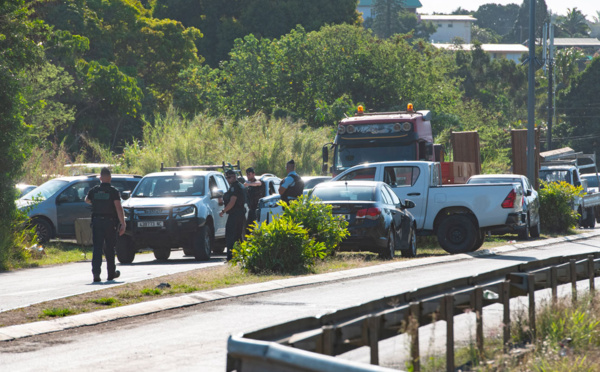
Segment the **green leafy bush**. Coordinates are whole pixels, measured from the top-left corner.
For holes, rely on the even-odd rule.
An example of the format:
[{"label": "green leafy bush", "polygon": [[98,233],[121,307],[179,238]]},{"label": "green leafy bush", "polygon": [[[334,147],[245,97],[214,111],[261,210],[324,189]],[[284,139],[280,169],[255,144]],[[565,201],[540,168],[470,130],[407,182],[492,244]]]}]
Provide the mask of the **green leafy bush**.
[{"label": "green leafy bush", "polygon": [[316,258],[323,258],[327,255],[325,244],[310,238],[307,230],[303,228],[301,224],[292,220],[289,216],[283,216],[274,220],[270,223],[254,224],[251,234],[247,235],[247,239],[240,244],[236,244],[231,262],[235,265],[240,264],[243,270],[255,273],[298,273],[309,270]]},{"label": "green leafy bush", "polygon": [[349,234],[347,230],[348,222],[332,214],[332,206],[321,203],[319,199],[313,196],[311,191],[309,194],[300,196],[296,201],[292,201],[283,211],[283,216],[288,216],[293,221],[301,224],[308,232],[309,236],[317,241],[325,244],[327,256],[332,254],[342,240]]},{"label": "green leafy bush", "polygon": [[583,190],[581,186],[576,187],[565,182],[555,183],[557,182],[547,182],[541,181],[541,187],[539,191],[540,203],[540,212],[541,224],[544,230],[554,233],[563,233],[567,231],[578,223],[579,215],[573,208],[573,204],[577,198],[583,195]]}]

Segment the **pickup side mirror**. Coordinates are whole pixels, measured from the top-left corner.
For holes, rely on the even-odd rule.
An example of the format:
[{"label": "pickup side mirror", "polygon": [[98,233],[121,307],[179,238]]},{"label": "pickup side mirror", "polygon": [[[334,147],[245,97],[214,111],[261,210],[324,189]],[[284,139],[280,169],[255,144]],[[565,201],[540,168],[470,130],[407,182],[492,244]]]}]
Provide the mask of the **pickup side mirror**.
[{"label": "pickup side mirror", "polygon": [[222,198],[224,194],[224,191],[221,189],[213,189],[211,192],[211,199],[218,198]]},{"label": "pickup side mirror", "polygon": [[415,203],[411,200],[407,199],[405,199],[404,204],[404,208],[410,209],[415,207]]},{"label": "pickup side mirror", "polygon": [[531,189],[527,189],[526,193],[525,194],[526,196],[530,196],[532,195],[532,191]]},{"label": "pickup side mirror", "polygon": [[124,190],[121,194],[121,199],[126,200],[128,200],[129,199],[131,195],[131,191],[129,190],[125,191]]},{"label": "pickup side mirror", "polygon": [[63,193],[64,194],[59,195],[56,200],[57,204],[60,204],[68,202],[68,197],[67,195]]}]

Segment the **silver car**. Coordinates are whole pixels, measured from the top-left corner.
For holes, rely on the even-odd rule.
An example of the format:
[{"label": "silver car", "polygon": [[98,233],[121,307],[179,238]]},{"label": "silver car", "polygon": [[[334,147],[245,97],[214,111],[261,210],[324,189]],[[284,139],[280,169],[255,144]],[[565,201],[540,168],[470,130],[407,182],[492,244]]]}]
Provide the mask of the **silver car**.
[{"label": "silver car", "polygon": [[[84,176],[60,177],[46,182],[26,194],[16,201],[18,210],[26,211],[33,225],[35,225],[39,243],[45,243],[54,238],[75,238],[75,219],[91,217],[91,206],[84,201],[88,191],[93,187],[101,183],[98,175]],[[112,174],[111,185],[121,192],[133,190],[142,177],[134,175],[124,175]]]}]

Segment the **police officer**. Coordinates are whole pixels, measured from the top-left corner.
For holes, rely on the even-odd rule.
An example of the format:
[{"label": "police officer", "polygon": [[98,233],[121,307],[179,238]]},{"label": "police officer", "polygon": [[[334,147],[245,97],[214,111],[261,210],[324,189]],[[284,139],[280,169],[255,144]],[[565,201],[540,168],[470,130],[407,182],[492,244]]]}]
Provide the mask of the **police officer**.
[{"label": "police officer", "polygon": [[103,247],[107,263],[108,279],[109,281],[119,277],[121,272],[115,269],[115,246],[118,235],[123,235],[125,231],[125,225],[124,214],[118,190],[111,186],[111,171],[106,167],[101,169],[100,178],[101,184],[92,188],[86,196],[85,202],[92,205],[92,222],[93,244],[92,270],[94,282],[101,282],[100,275],[101,271]]},{"label": "police officer", "polygon": [[295,171],[295,163],[293,159],[286,163],[287,176],[282,182],[279,189],[279,193],[281,196],[281,200],[288,204],[290,199],[295,199],[303,194],[304,183],[300,176],[299,177]]},{"label": "police officer", "polygon": [[246,170],[247,180],[244,184],[245,188],[246,186],[248,201],[247,199],[248,209],[249,207],[247,222],[246,227],[246,231],[249,231],[249,227],[256,219],[256,211],[258,207],[259,199],[265,196],[265,188],[263,182],[255,177],[255,170],[251,167]]},{"label": "police officer", "polygon": [[231,260],[232,256],[232,252],[235,242],[242,240],[243,232],[245,225],[245,216],[246,210],[244,206],[246,202],[246,192],[243,185],[238,180],[234,171],[232,170],[227,170],[225,174],[230,187],[227,192],[223,195],[223,199],[225,206],[224,208],[220,213],[221,218],[225,212],[228,214],[226,225],[226,236],[227,260]]}]

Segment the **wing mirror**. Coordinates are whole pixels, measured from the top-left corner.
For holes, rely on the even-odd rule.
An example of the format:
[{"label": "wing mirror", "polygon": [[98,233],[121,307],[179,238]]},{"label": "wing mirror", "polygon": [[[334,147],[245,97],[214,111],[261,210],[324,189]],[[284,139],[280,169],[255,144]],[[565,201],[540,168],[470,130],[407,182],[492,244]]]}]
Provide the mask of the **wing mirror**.
[{"label": "wing mirror", "polygon": [[407,198],[404,202],[404,208],[410,209],[415,207],[415,203],[412,201],[408,199]]},{"label": "wing mirror", "polygon": [[129,190],[125,191],[124,190],[121,194],[121,199],[126,200],[128,200],[131,196],[131,191]]},{"label": "wing mirror", "polygon": [[211,192],[211,198],[222,198],[224,194],[224,191],[221,189],[213,189]]}]

